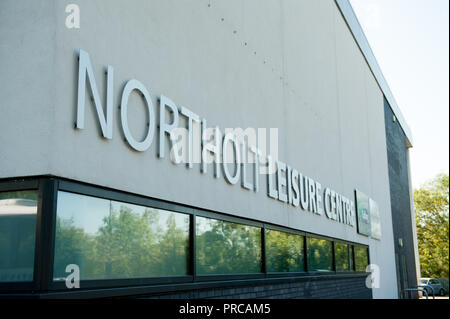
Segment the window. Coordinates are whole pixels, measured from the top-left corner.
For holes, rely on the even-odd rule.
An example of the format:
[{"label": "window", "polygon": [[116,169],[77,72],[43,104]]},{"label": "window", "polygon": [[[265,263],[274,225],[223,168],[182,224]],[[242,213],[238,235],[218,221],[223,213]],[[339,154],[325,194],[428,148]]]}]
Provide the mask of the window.
[{"label": "window", "polygon": [[58,195],[55,243],[54,280],[63,280],[66,275],[65,269],[68,264],[75,264],[79,266],[81,279],[99,279],[151,277],[184,275],[188,274],[189,242],[189,215],[147,207],[135,205],[60,191]]},{"label": "window", "polygon": [[303,251],[304,241],[304,237],[302,236],[279,231],[267,229],[266,232],[266,266],[267,272],[300,272],[304,271],[304,255]]},{"label": "window", "polygon": [[350,264],[349,266],[351,267],[349,267],[351,271],[354,271],[355,269],[354,261],[354,257],[353,246],[351,245],[349,245],[350,260]]},{"label": "window", "polygon": [[365,271],[368,264],[368,251],[367,247],[358,245],[355,245],[354,248],[355,268],[356,271]]},{"label": "window", "polygon": [[315,238],[307,238],[308,264],[308,271],[333,271],[332,249],[332,245],[331,241]]},{"label": "window", "polygon": [[33,279],[36,230],[37,210],[37,191],[27,191],[5,192],[0,193],[0,282],[31,282]]},{"label": "window", "polygon": [[338,242],[334,242],[335,252],[335,257],[336,271],[348,271],[352,269],[351,258],[351,247],[350,245]]},{"label": "window", "polygon": [[261,273],[261,228],[217,220],[201,217],[196,217],[196,258],[197,274],[201,275],[224,274],[234,274],[257,273]]}]

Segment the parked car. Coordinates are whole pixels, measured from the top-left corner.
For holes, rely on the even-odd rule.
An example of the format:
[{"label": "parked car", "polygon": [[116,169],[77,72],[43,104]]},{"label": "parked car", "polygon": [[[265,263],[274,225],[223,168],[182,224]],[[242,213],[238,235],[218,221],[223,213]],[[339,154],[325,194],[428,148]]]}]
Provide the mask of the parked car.
[{"label": "parked car", "polygon": [[445,289],[439,280],[434,278],[421,278],[420,283],[421,286],[430,286],[428,287],[424,287],[424,288],[427,292],[429,296],[434,295],[432,294],[437,295],[444,296],[446,292]]}]

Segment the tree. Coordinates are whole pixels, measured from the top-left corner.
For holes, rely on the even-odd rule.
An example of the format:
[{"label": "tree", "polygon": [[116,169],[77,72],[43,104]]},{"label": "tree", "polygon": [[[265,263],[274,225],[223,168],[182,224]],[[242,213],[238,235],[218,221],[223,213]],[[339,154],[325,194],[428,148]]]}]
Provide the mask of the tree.
[{"label": "tree", "polygon": [[84,257],[85,256],[91,256],[95,253],[93,248],[94,238],[85,232],[83,228],[75,226],[74,218],[62,219],[58,217],[56,221],[56,232],[55,236],[57,240],[55,242],[54,276],[54,277],[59,279],[67,277],[66,268],[67,264],[77,264],[85,273],[92,273],[96,267],[92,260]]},{"label": "tree", "polygon": [[105,217],[96,237],[96,245],[97,259],[102,261],[105,266],[104,273],[107,278],[149,277],[154,275],[154,262],[159,258],[155,256],[157,236],[151,226],[158,222],[158,214],[156,210],[151,209],[147,209],[142,213],[133,211],[132,206],[125,205],[121,205],[119,211],[111,207],[111,214]]},{"label": "tree", "polygon": [[66,265],[74,263],[80,266],[81,279],[139,278],[178,275],[185,275],[188,270],[189,236],[189,219],[188,215],[167,212],[152,208],[144,208],[123,203],[118,205],[110,205],[109,209],[104,211],[104,216],[96,231],[88,234],[83,223],[89,211],[79,211],[75,216],[63,219],[57,217],[55,249],[55,277],[62,280],[67,274],[65,270]]},{"label": "tree", "polygon": [[216,220],[199,217],[197,219],[197,229],[196,233],[197,237],[196,253],[198,274],[206,274],[257,273],[261,271],[261,230],[260,228]]},{"label": "tree", "polygon": [[302,236],[274,230],[266,230],[266,267],[269,272],[284,272],[295,271],[299,272],[304,270],[303,241],[304,237]]},{"label": "tree", "polygon": [[449,176],[445,174],[439,174],[432,180],[414,191],[414,199],[420,261],[422,277],[449,278]]},{"label": "tree", "polygon": [[171,276],[188,274],[189,256],[189,218],[186,216],[178,215],[179,222],[184,219],[184,227],[177,226],[175,214],[171,212],[166,221],[165,231],[161,233],[158,247],[159,253],[158,255],[160,260],[158,263],[159,269],[159,274],[162,276]]}]

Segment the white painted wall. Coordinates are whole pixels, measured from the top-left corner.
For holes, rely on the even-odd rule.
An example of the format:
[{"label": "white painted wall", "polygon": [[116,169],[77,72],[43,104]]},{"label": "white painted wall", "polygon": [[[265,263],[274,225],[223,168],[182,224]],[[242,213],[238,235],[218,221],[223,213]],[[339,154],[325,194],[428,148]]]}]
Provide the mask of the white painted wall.
[{"label": "white painted wall", "polygon": [[[81,7],[81,29],[67,29],[65,25],[67,1],[26,2],[5,0],[0,3],[0,178],[44,174],[51,174],[144,195],[267,222],[370,245],[371,261],[381,266],[381,287],[373,290],[375,298],[397,298],[396,280],[383,109],[383,95],[334,2],[330,0],[264,0],[194,0],[72,1]],[[266,197],[266,179],[260,178],[260,193],[255,193],[227,184],[223,178],[214,179],[212,165],[206,175],[200,174],[198,164],[192,169],[172,164],[168,158],[157,159],[157,138],[146,153],[134,152],[123,142],[118,107],[124,83],[134,77],[145,85],[154,98],[163,94],[207,119],[209,124],[222,127],[274,127],[279,129],[279,159],[352,200],[354,188],[361,190],[378,202],[382,221],[382,241],[370,240],[356,233],[356,229],[298,209]],[[100,92],[105,92],[104,69],[108,64],[115,68],[113,140],[106,140],[100,137],[94,109],[87,101],[85,130],[74,130],[77,76],[76,53],[80,48],[89,52]],[[145,113],[138,97],[133,96],[129,105],[130,125],[137,137],[145,131],[142,117]]]}]

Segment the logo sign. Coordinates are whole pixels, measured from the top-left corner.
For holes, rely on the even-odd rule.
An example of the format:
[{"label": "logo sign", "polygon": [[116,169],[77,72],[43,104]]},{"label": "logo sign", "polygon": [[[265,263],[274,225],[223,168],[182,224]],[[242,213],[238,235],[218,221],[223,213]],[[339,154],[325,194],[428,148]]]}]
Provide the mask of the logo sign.
[{"label": "logo sign", "polygon": [[374,200],[370,198],[361,191],[355,190],[356,204],[357,229],[358,233],[370,237],[374,239],[381,240],[381,223],[379,210],[378,205]]},{"label": "logo sign", "polygon": [[377,203],[373,200],[369,198],[370,215],[371,229],[371,237],[374,239],[381,240],[381,224],[379,210]]},{"label": "logo sign", "polygon": [[78,265],[74,264],[70,264],[68,265],[67,265],[65,270],[68,275],[65,282],[68,289],[76,288],[80,288],[80,270]]},{"label": "logo sign", "polygon": [[371,223],[370,216],[369,197],[360,191],[356,190],[355,193],[356,198],[357,226],[357,231],[361,234],[369,237],[371,234]]}]

